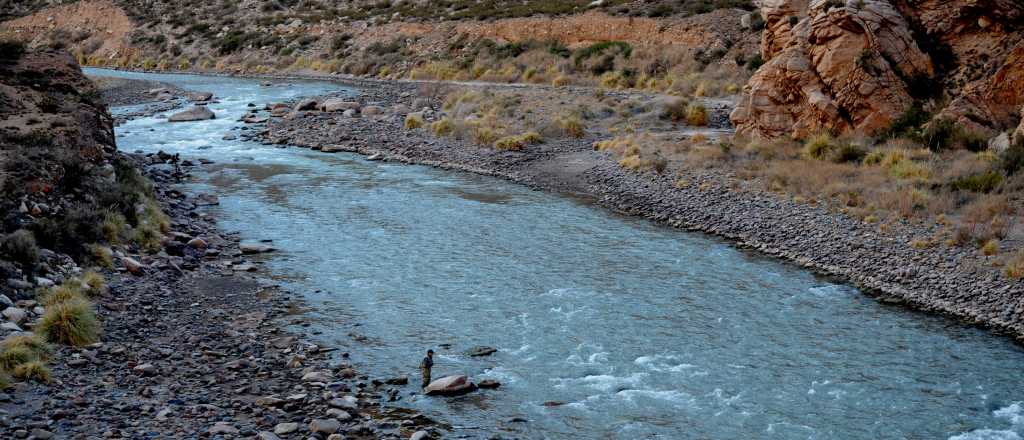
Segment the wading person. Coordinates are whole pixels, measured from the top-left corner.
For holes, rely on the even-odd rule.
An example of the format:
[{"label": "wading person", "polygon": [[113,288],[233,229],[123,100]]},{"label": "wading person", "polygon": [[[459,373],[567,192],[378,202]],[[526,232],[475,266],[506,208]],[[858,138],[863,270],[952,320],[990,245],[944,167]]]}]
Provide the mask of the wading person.
[{"label": "wading person", "polygon": [[431,380],[431,370],[434,363],[432,358],[434,353],[433,350],[427,350],[426,356],[421,362],[420,367],[422,375],[422,388],[426,388],[429,384]]}]

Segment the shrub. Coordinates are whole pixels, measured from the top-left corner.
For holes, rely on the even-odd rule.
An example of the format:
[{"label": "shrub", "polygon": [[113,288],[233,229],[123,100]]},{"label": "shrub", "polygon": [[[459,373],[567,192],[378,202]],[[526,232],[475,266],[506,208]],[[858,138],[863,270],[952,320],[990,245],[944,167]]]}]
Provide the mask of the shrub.
[{"label": "shrub", "polygon": [[5,236],[0,244],[0,250],[8,259],[21,265],[23,269],[30,271],[35,265],[39,258],[39,249],[32,233],[23,229],[18,230]]},{"label": "shrub", "polygon": [[867,154],[862,161],[863,165],[868,166],[878,165],[882,162],[886,155],[884,151],[874,150]]},{"label": "shrub", "polygon": [[556,123],[564,132],[567,135],[574,138],[582,138],[585,134],[585,125],[579,116],[573,115],[567,115],[557,119]]},{"label": "shrub", "polygon": [[708,123],[708,116],[706,108],[702,104],[696,103],[690,103],[686,109],[686,123],[693,126],[706,126]]},{"label": "shrub", "polygon": [[92,304],[82,298],[78,298],[53,305],[47,308],[38,327],[38,332],[51,342],[75,346],[82,346],[96,342],[99,337],[100,327],[92,308]]},{"label": "shrub", "polygon": [[1004,270],[1005,275],[1009,278],[1014,279],[1019,279],[1024,278],[1024,251],[1017,251],[1006,263]]},{"label": "shrub", "polygon": [[412,113],[407,115],[404,122],[404,127],[407,129],[416,129],[421,127],[425,124],[420,114]]},{"label": "shrub", "polygon": [[504,151],[519,151],[526,146],[529,145],[541,143],[543,140],[540,134],[535,132],[528,132],[517,136],[507,136],[496,141],[494,145],[496,149]]},{"label": "shrub", "polygon": [[829,156],[834,149],[836,149],[835,140],[828,134],[822,133],[812,137],[805,143],[804,150],[804,155],[809,158],[821,160]]},{"label": "shrub", "polygon": [[42,361],[32,361],[20,365],[14,368],[13,373],[14,377],[24,380],[34,380],[41,383],[48,383],[52,381],[52,376],[50,371]]},{"label": "shrub", "polygon": [[582,62],[592,57],[604,54],[607,51],[612,51],[623,56],[623,58],[629,58],[632,52],[632,48],[628,43],[620,41],[606,41],[593,44],[576,50],[573,56],[573,62],[579,67]]},{"label": "shrub", "polygon": [[685,120],[687,116],[687,111],[690,104],[688,100],[681,98],[674,98],[665,103],[662,108],[660,114],[660,118],[677,122]]},{"label": "shrub", "polygon": [[72,279],[59,286],[52,287],[46,290],[42,296],[38,298],[39,302],[45,306],[48,307],[76,299],[83,299],[82,287],[80,281]]},{"label": "shrub", "polygon": [[454,123],[450,118],[446,116],[439,120],[432,123],[431,126],[431,130],[435,135],[440,136],[446,136],[452,134],[454,131]]},{"label": "shrub", "polygon": [[85,294],[90,297],[99,296],[105,294],[108,290],[104,277],[100,274],[94,271],[85,271],[82,275],[80,280],[83,286]]},{"label": "shrub", "polygon": [[564,75],[559,75],[552,80],[552,87],[562,87],[570,84],[571,82],[570,78]]},{"label": "shrub", "polygon": [[951,188],[955,190],[960,190],[981,193],[986,193],[990,192],[1000,185],[1004,179],[1002,174],[992,170],[964,177],[957,179],[950,183]]},{"label": "shrub", "polygon": [[981,248],[982,253],[986,256],[990,256],[998,254],[999,250],[999,244],[998,240],[994,239],[990,239],[985,242]]},{"label": "shrub", "polygon": [[92,257],[95,263],[106,268],[114,268],[113,251],[109,247],[98,245],[91,245]]},{"label": "shrub", "polygon": [[0,369],[9,371],[14,369],[17,366],[31,361],[37,358],[35,355],[29,348],[19,346],[1,349],[0,352]]},{"label": "shrub", "polygon": [[124,232],[127,227],[127,221],[122,214],[106,211],[103,216],[103,220],[100,227],[104,239],[109,243],[115,244],[120,243]]},{"label": "shrub", "polygon": [[9,336],[0,342],[0,370],[11,371],[18,365],[34,361],[44,361],[49,359],[53,352],[51,347],[44,341],[37,336],[21,335]]},{"label": "shrub", "polygon": [[1002,166],[1007,175],[1013,175],[1024,167],[1024,136],[1023,136],[1015,142],[1001,155],[1000,160]]},{"label": "shrub", "polygon": [[840,144],[836,150],[831,154],[831,160],[836,163],[859,162],[865,157],[865,151],[857,145],[845,142]]}]

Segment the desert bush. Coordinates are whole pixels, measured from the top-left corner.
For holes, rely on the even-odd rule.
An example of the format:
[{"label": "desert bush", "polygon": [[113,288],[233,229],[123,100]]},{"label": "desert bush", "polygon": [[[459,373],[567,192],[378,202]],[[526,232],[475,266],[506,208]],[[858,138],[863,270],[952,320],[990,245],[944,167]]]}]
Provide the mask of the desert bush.
[{"label": "desert bush", "polygon": [[1005,152],[1003,152],[999,159],[1002,167],[1007,174],[1012,176],[1024,167],[1024,136],[1020,136]]},{"label": "desert bush", "polygon": [[1002,183],[1004,179],[1002,174],[992,170],[980,173],[971,175],[957,179],[950,183],[950,187],[955,190],[968,191],[979,193],[988,193],[992,191]]},{"label": "desert bush", "polygon": [[90,297],[99,296],[105,294],[108,290],[105,278],[97,272],[89,270],[83,273],[80,278],[83,288],[83,293]]},{"label": "desert bush", "polygon": [[708,123],[708,114],[706,108],[701,103],[690,103],[686,109],[686,115],[685,115],[687,124],[693,126],[706,126]]},{"label": "desert bush", "polygon": [[54,286],[44,291],[46,292],[37,298],[41,304],[47,307],[77,299],[83,299],[83,289],[80,281],[72,279],[58,286]]},{"label": "desert bush", "polygon": [[659,116],[663,119],[670,120],[676,122],[687,120],[687,114],[690,103],[688,100],[681,98],[674,98],[665,102],[662,107]]},{"label": "desert bush", "polygon": [[38,332],[51,342],[75,346],[82,346],[96,342],[99,338],[100,327],[91,304],[86,300],[78,298],[47,307],[38,327]]},{"label": "desert bush", "polygon": [[569,115],[564,115],[556,119],[556,123],[561,130],[567,135],[574,138],[582,138],[585,134],[585,124],[579,116],[574,114],[567,114]]},{"label": "desert bush", "polygon": [[837,143],[833,137],[825,133],[821,133],[810,138],[806,141],[804,148],[804,154],[807,158],[822,160],[827,158],[834,150],[838,148]]},{"label": "desert bush", "polygon": [[1009,258],[1004,267],[1004,273],[1008,278],[1015,279],[1019,279],[1024,278],[1024,251],[1018,251]]},{"label": "desert bush", "polygon": [[989,239],[982,245],[981,250],[982,254],[986,256],[990,256],[995,255],[999,253],[999,241],[995,239]]},{"label": "desert bush", "polygon": [[13,370],[13,377],[23,380],[33,380],[42,383],[48,383],[52,381],[52,376],[50,371],[44,363],[40,361],[32,361],[17,366]]},{"label": "desert bush", "polygon": [[454,123],[450,117],[445,116],[441,119],[436,121],[431,124],[431,130],[435,135],[440,136],[446,136],[451,135],[454,131]]},{"label": "desert bush", "polygon": [[540,134],[536,132],[528,132],[515,136],[509,136],[499,139],[494,143],[494,147],[499,150],[506,151],[519,151],[526,146],[541,143],[543,140]]},{"label": "desert bush", "polygon": [[404,127],[407,129],[416,129],[421,127],[425,124],[421,115],[417,113],[411,113],[406,116],[404,123]]},{"label": "desert bush", "polygon": [[35,265],[39,258],[39,249],[32,233],[24,229],[20,229],[3,237],[0,243],[0,251],[10,260],[22,266],[23,270],[30,271]]}]

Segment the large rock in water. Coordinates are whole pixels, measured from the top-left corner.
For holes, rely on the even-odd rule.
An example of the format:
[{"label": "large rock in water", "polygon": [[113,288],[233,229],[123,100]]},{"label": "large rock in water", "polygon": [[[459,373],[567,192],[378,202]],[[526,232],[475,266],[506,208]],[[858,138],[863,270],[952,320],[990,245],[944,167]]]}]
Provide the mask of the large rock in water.
[{"label": "large rock in water", "polygon": [[938,114],[979,133],[993,135],[1018,123],[1015,114],[1024,102],[1024,33],[1014,31],[1024,15],[1024,3],[1013,0],[916,0],[909,5],[893,0],[764,0],[759,3],[766,23],[761,46],[762,58],[766,61],[744,88],[743,95],[730,117],[740,135],[771,138],[787,135],[802,137],[821,131],[877,133],[886,129],[912,106],[932,92],[944,92],[954,99]]},{"label": "large rock in water", "polygon": [[213,112],[204,106],[193,106],[193,107],[181,112],[175,114],[169,117],[169,122],[184,122],[205,120],[214,119],[215,115]]},{"label": "large rock in water", "polygon": [[471,392],[477,389],[476,385],[468,380],[467,376],[461,375],[454,375],[445,377],[432,381],[424,390],[427,395],[435,396],[452,396],[464,394]]}]

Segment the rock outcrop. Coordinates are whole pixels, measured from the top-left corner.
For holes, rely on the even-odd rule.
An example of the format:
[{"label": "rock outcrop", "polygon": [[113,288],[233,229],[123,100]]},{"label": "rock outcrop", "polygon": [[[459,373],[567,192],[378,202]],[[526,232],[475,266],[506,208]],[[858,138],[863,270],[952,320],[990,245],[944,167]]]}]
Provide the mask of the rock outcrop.
[{"label": "rock outcrop", "polygon": [[755,137],[804,136],[825,130],[841,133],[851,131],[874,134],[884,130],[918,101],[946,94],[950,103],[938,116],[953,119],[970,130],[993,135],[1017,124],[1019,108],[1024,101],[1024,39],[1020,34],[1023,5],[1007,0],[964,0],[960,1],[914,0],[763,0],[760,7],[767,24],[762,39],[762,56],[766,61],[745,86],[743,96],[731,116],[738,133]]},{"label": "rock outcrop", "polygon": [[438,396],[454,396],[468,393],[477,389],[477,386],[464,375],[456,375],[444,377],[433,381],[424,389],[425,395]]}]

